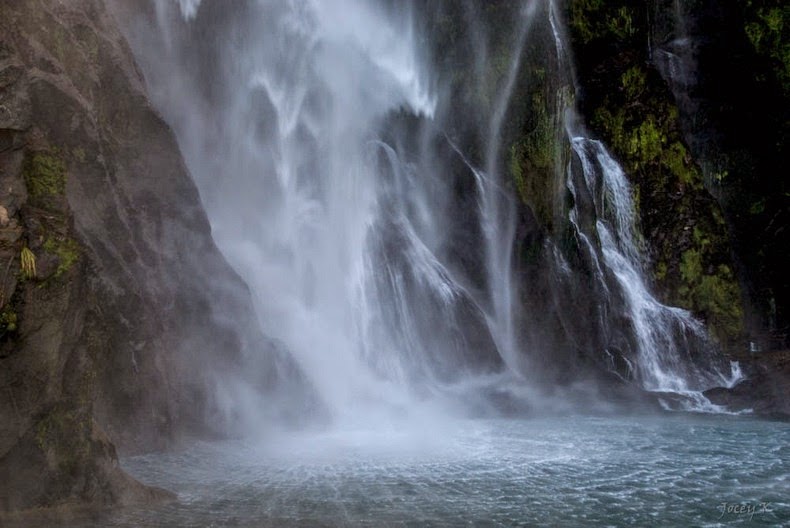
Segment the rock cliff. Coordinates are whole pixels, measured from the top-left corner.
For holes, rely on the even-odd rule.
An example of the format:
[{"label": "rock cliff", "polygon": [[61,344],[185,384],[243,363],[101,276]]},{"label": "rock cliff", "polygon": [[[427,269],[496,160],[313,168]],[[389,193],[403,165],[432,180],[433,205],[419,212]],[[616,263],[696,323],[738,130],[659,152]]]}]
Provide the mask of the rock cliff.
[{"label": "rock cliff", "polygon": [[[171,130],[148,103],[143,80],[109,10],[101,0],[50,1],[4,0],[0,4],[0,262],[0,491],[0,511],[74,503],[112,504],[166,497],[166,493],[146,488],[119,470],[115,445],[125,453],[165,448],[187,435],[219,433],[226,426],[213,389],[249,356],[275,357],[274,347],[258,333],[247,289],[216,249],[197,191],[186,170]],[[275,363],[263,361],[256,370],[260,383],[270,380]]]}]

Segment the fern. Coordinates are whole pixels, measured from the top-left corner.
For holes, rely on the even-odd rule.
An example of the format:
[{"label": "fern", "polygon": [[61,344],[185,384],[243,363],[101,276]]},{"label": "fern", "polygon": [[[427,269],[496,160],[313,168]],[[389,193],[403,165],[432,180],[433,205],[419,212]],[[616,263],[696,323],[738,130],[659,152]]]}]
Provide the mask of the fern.
[{"label": "fern", "polygon": [[24,278],[29,279],[36,279],[36,258],[33,252],[26,246],[22,248],[20,255],[21,269]]}]

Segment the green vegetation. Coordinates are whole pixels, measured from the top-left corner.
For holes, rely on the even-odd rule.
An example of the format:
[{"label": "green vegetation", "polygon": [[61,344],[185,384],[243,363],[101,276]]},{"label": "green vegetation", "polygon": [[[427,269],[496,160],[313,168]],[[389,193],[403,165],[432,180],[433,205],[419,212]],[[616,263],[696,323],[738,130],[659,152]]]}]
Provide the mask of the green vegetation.
[{"label": "green vegetation", "polygon": [[23,176],[30,197],[33,202],[40,206],[50,205],[51,199],[63,196],[65,192],[66,180],[66,172],[64,163],[58,156],[57,151],[36,152],[28,156],[23,167]]},{"label": "green vegetation", "polygon": [[703,181],[701,172],[681,140],[677,126],[677,109],[667,101],[650,92],[646,72],[639,67],[635,66],[628,69],[621,77],[621,88],[619,94],[606,97],[604,104],[594,110],[592,122],[596,129],[601,131],[623,163],[628,173],[664,188],[675,182],[698,189],[702,189]]},{"label": "green vegetation", "polygon": [[608,17],[606,23],[606,28],[609,33],[620,39],[625,39],[635,35],[635,30],[633,22],[633,16],[632,9],[626,6],[622,6],[617,9],[614,15]]},{"label": "green vegetation", "polygon": [[531,164],[538,170],[552,170],[556,161],[558,144],[557,129],[553,116],[549,114],[545,97],[541,93],[537,93],[532,96],[531,107],[531,113],[534,128],[525,139],[525,153]]},{"label": "green vegetation", "polygon": [[[651,67],[643,45],[635,46],[634,40],[647,41],[650,29],[644,17],[638,17],[631,4],[622,0],[570,0],[567,12],[571,37],[578,52],[579,76],[586,81],[583,112],[593,130],[610,148],[623,167],[635,189],[635,204],[655,262],[652,276],[666,301],[687,308],[707,321],[711,334],[723,343],[735,343],[742,332],[742,305],[740,287],[732,272],[729,254],[729,241],[721,211],[705,190],[703,172],[690,153],[680,130],[679,115],[673,96],[657,70]],[[728,176],[726,170],[719,170],[710,181],[720,181]],[[611,90],[611,78],[619,79],[617,89]]]},{"label": "green vegetation", "polygon": [[[35,230],[28,236],[44,242],[42,248],[49,254],[57,257],[59,263],[53,274],[47,273],[50,278],[58,278],[68,271],[79,258],[79,243],[69,236],[68,208],[65,200],[66,176],[66,167],[57,148],[28,154],[23,165],[23,175],[29,195],[30,202],[34,207],[45,210],[47,214],[42,214]],[[35,257],[29,249],[23,248],[21,258],[23,276],[29,279],[36,277]],[[80,148],[71,151],[75,159],[84,158],[85,154]]]},{"label": "green vegetation", "polygon": [[655,265],[654,273],[654,277],[656,281],[661,282],[666,279],[668,270],[668,266],[666,262],[662,261]]},{"label": "green vegetation", "polygon": [[647,77],[645,72],[639,67],[635,66],[628,69],[621,77],[621,85],[625,93],[626,99],[633,101],[638,99],[644,92],[646,88]]},{"label": "green vegetation", "polygon": [[570,3],[569,24],[574,34],[585,44],[597,37],[600,31],[595,22],[596,18],[604,4],[603,0],[575,0]]},{"label": "green vegetation", "polygon": [[28,280],[35,279],[37,275],[36,270],[36,258],[32,251],[25,245],[20,252],[20,261],[22,276]]},{"label": "green vegetation", "polygon": [[662,153],[663,147],[666,143],[666,136],[659,128],[653,115],[648,115],[646,119],[639,124],[630,134],[627,152],[637,168],[647,165],[657,160]]},{"label": "green vegetation", "polygon": [[79,245],[74,239],[62,237],[57,238],[51,237],[46,240],[43,246],[45,251],[57,256],[59,260],[59,264],[53,276],[54,278],[58,278],[69,270],[79,258]]},{"label": "green vegetation", "polygon": [[[558,132],[559,124],[555,115],[551,111],[543,91],[532,94],[529,105],[526,109],[525,120],[526,129],[517,141],[509,148],[508,168],[518,195],[522,202],[530,207],[546,228],[550,227],[554,219],[555,195],[554,183],[556,175],[555,168],[561,153],[562,145]],[[560,100],[564,94],[558,93],[553,96]]]},{"label": "green vegetation", "polygon": [[636,35],[636,28],[634,24],[635,12],[633,7],[627,4],[612,8],[612,2],[605,2],[601,0],[574,0],[570,2],[569,17],[569,24],[574,35],[585,45],[597,39],[606,38],[628,39]]},{"label": "green vegetation", "polygon": [[680,269],[683,284],[678,290],[681,302],[704,316],[714,336],[721,342],[727,342],[737,338],[743,330],[742,325],[743,314],[739,288],[730,267],[722,264],[718,266],[713,273],[704,274],[703,269],[701,252],[695,249],[684,251],[681,258]]},{"label": "green vegetation", "polygon": [[3,337],[9,333],[17,332],[18,324],[18,316],[17,314],[10,305],[6,305],[0,313],[0,337]]},{"label": "green vegetation", "polygon": [[[699,251],[692,249],[684,252],[681,257],[680,270],[681,276],[684,282],[691,284],[698,280],[702,275],[702,263]],[[689,287],[685,287],[685,290],[681,290],[682,293],[687,293]]]},{"label": "green vegetation", "polygon": [[678,181],[685,186],[694,187],[698,189],[702,188],[702,179],[700,174],[685,146],[679,141],[675,141],[663,150],[663,156],[662,163],[673,175],[677,177]]},{"label": "green vegetation", "polygon": [[778,80],[782,86],[786,96],[790,96],[790,4],[782,0],[747,0],[746,5],[747,21],[744,28],[747,35],[756,52],[769,60]]}]

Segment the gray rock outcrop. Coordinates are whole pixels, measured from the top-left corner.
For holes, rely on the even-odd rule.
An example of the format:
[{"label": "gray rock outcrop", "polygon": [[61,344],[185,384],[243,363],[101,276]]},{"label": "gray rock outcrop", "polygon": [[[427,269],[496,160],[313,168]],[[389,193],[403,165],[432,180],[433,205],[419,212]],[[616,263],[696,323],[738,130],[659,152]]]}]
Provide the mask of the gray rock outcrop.
[{"label": "gray rock outcrop", "polygon": [[[77,503],[103,505],[144,501],[171,496],[139,484],[120,470],[115,446],[127,453],[168,448],[189,435],[223,434],[229,422],[217,406],[213,388],[245,369],[254,371],[250,383],[272,385],[277,368],[295,369],[277,357],[276,348],[259,333],[248,290],[217,250],[197,191],[188,174],[171,130],[148,103],[143,80],[110,12],[101,0],[2,0],[0,8],[0,352],[0,512]],[[250,369],[249,358],[263,357]]]}]

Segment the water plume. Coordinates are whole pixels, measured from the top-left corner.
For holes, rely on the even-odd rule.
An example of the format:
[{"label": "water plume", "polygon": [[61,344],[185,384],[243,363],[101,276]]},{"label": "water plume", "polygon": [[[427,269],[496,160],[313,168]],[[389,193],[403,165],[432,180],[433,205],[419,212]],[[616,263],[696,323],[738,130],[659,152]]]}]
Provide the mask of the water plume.
[{"label": "water plume", "polygon": [[[145,72],[152,99],[172,125],[206,208],[218,246],[250,287],[261,328],[293,358],[333,420],[355,424],[381,414],[385,421],[437,402],[436,416],[460,408],[485,409],[493,400],[527,408],[547,407],[545,393],[532,386],[537,373],[532,358],[554,352],[523,337],[537,315],[522,306],[524,277],[515,275],[514,248],[524,214],[504,157],[525,88],[527,51],[542,27],[551,81],[557,87],[551,112],[560,124],[572,112],[573,74],[561,17],[554,1],[531,0],[498,9],[512,28],[488,27],[483,20],[491,13],[476,3],[419,3],[354,0],[243,1],[232,4],[208,0],[156,0],[149,14],[130,18],[127,33]],[[647,292],[628,180],[601,144],[576,132],[578,128],[554,127],[552,141],[569,146],[554,151],[550,196],[559,220],[565,193],[593,195],[592,210],[571,207],[564,221],[572,224],[597,278],[593,289],[610,312],[626,313],[633,323],[635,351],[621,355],[628,372],[614,365],[609,369],[649,390],[687,392],[713,381],[706,366],[683,356],[687,335],[700,336],[704,329],[684,311],[661,305]],[[563,289],[579,275],[551,236],[545,241],[548,289],[556,307],[571,301]],[[439,49],[431,22],[467,24],[450,49]],[[437,67],[441,54],[472,50],[459,63],[469,82],[460,88],[451,69]],[[242,406],[254,417],[260,403],[248,392],[222,388],[227,407]],[[604,335],[615,322],[604,314],[590,323]],[[589,357],[614,357],[609,347],[590,345]]]}]

